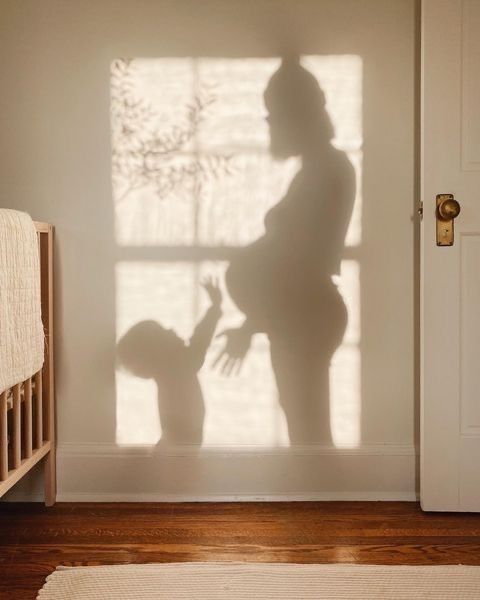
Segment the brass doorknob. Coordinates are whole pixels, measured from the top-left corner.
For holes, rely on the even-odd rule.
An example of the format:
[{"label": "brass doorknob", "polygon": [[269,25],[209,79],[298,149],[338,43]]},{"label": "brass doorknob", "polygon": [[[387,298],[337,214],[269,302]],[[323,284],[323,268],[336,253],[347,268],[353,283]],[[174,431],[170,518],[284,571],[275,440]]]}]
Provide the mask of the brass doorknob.
[{"label": "brass doorknob", "polygon": [[460,213],[461,209],[460,205],[458,201],[452,198],[447,198],[438,203],[438,215],[441,220],[445,221],[449,221],[456,218]]}]

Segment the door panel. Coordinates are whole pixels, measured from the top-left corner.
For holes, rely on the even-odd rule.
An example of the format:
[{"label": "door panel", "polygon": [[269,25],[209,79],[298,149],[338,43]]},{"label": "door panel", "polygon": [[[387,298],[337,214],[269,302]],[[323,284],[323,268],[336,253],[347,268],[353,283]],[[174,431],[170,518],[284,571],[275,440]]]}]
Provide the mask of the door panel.
[{"label": "door panel", "polygon": [[[480,400],[480,151],[480,42],[474,33],[480,31],[480,2],[476,0],[425,0],[423,4],[422,28],[422,198],[424,205],[424,216],[422,224],[422,314],[421,502],[424,510],[480,510]],[[436,222],[435,199],[439,193],[453,193],[463,209],[455,222],[455,239],[453,247],[437,247],[435,238]]]},{"label": "door panel", "polygon": [[462,92],[462,171],[478,171],[480,167],[480,120],[478,114],[480,103],[480,73],[479,69],[480,55],[480,2],[476,0],[464,0],[462,7]]},{"label": "door panel", "polygon": [[462,234],[460,241],[461,267],[461,293],[460,298],[461,332],[460,336],[461,344],[460,352],[462,357],[460,396],[460,406],[461,432],[462,436],[474,436],[480,434],[480,402],[478,402],[478,390],[480,390],[480,371],[478,361],[478,354],[480,335],[480,278],[468,274],[474,274],[480,264],[480,234]]}]

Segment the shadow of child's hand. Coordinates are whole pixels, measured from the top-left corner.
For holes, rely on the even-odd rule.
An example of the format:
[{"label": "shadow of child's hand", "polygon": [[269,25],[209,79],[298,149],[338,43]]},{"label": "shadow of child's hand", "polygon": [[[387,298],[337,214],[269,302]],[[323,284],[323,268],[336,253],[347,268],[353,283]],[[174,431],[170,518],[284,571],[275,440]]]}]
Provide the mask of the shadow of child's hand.
[{"label": "shadow of child's hand", "polygon": [[201,283],[202,286],[206,291],[208,295],[213,306],[220,308],[222,301],[222,294],[218,284],[217,280],[211,277],[209,277],[204,279]]},{"label": "shadow of child's hand", "polygon": [[226,343],[224,347],[217,356],[212,365],[213,369],[218,367],[221,373],[226,376],[235,375],[239,373],[245,357],[250,347],[252,334],[244,327],[227,329],[217,335],[217,338],[222,337],[226,337]]}]

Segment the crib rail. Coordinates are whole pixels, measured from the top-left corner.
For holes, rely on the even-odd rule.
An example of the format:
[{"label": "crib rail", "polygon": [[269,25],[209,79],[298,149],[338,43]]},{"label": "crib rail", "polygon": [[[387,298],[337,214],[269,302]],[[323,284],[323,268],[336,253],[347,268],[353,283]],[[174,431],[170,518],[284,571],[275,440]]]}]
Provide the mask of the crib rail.
[{"label": "crib rail", "polygon": [[53,353],[53,227],[45,223],[35,223],[39,245],[41,278],[41,296],[42,318],[45,334],[45,360],[41,370],[25,381],[18,383],[0,395],[0,497],[16,483],[38,462],[44,458],[45,503],[48,507],[55,502],[56,490],[55,447],[55,419]]}]

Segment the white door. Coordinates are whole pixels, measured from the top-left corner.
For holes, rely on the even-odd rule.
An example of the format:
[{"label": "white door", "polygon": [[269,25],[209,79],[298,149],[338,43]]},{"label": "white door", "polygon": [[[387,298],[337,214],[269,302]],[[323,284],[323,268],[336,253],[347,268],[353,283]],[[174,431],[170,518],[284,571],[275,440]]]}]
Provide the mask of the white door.
[{"label": "white door", "polygon": [[[421,281],[422,377],[421,439],[421,503],[424,510],[480,511],[480,0],[424,0],[422,20],[422,195],[424,214],[421,229]],[[453,194],[460,204],[461,212],[454,222],[454,242],[452,246],[436,246],[436,196],[440,194]]]}]

